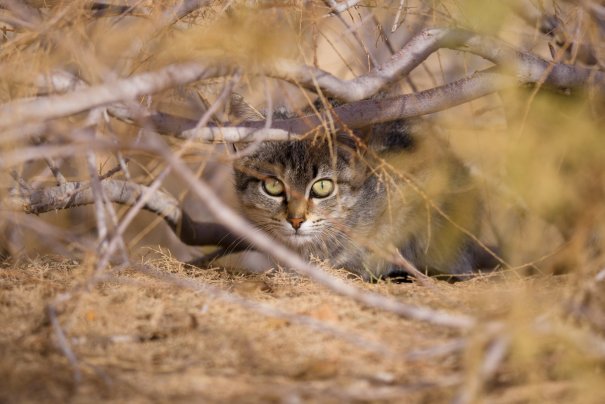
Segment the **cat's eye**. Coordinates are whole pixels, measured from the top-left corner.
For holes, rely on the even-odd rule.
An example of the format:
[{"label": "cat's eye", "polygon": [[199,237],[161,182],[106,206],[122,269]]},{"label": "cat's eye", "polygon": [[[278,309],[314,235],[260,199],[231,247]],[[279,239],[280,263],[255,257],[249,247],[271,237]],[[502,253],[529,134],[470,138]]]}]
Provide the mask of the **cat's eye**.
[{"label": "cat's eye", "polygon": [[320,179],[313,184],[311,190],[311,196],[318,198],[324,198],[332,194],[334,190],[334,181],[327,179]]},{"label": "cat's eye", "polygon": [[283,183],[279,180],[273,177],[269,177],[262,182],[263,189],[268,195],[273,196],[279,196],[283,195],[285,187]]}]

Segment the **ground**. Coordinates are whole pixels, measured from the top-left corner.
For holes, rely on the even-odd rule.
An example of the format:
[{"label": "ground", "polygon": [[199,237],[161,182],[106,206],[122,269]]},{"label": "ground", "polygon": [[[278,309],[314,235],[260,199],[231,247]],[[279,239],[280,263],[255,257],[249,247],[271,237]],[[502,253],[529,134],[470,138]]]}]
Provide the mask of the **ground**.
[{"label": "ground", "polygon": [[[406,319],[357,304],[288,271],[276,270],[263,274],[233,274],[221,269],[200,270],[186,266],[168,258],[147,263],[159,271],[142,273],[145,269],[127,268],[94,285],[89,285],[92,274],[85,263],[47,257],[4,266],[0,271],[0,402],[150,402],[232,401],[245,402],[366,402],[444,402],[460,396],[472,375],[472,347],[477,335]],[[350,278],[343,272],[332,272],[363,289],[376,291],[408,303],[473,315],[480,319],[509,321],[521,315],[528,318],[555,306],[566,294],[566,277],[485,276],[459,283],[436,281],[430,286],[413,283],[366,283]],[[567,360],[566,354],[524,347],[530,360],[521,358],[522,347],[515,350],[483,390],[484,397],[496,402],[560,401],[591,402],[593,397],[583,393],[577,378],[567,375],[558,362]],[[82,380],[74,382],[74,368],[64,353],[45,306],[69,290],[70,299],[57,305],[59,323],[75,355]],[[584,373],[587,365],[593,375],[601,367],[582,363]],[[594,397],[596,402],[605,397],[602,393]]]}]

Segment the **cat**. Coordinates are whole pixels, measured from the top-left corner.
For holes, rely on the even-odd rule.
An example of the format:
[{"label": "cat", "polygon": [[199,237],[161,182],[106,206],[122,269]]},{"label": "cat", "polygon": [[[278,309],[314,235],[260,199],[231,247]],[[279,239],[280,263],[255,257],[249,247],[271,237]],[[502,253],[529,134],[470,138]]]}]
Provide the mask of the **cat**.
[{"label": "cat", "polygon": [[478,192],[463,164],[440,142],[430,134],[412,135],[408,122],[397,121],[376,125],[360,133],[340,133],[332,138],[326,136],[299,140],[266,142],[234,163],[235,186],[242,214],[255,226],[308,259],[317,258],[336,268],[343,268],[369,281],[401,274],[403,269],[392,263],[392,253],[396,249],[420,271],[432,274],[441,273],[459,276],[483,268],[493,267],[497,262],[468,236],[479,231],[481,206]]}]

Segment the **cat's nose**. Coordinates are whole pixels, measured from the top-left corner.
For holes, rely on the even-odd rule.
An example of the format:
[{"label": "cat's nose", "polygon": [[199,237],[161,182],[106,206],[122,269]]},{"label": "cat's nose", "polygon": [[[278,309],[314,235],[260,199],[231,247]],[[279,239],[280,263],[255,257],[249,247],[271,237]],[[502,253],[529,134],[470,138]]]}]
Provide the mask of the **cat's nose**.
[{"label": "cat's nose", "polygon": [[294,217],[292,218],[287,218],[287,219],[295,230],[297,230],[301,227],[302,223],[306,220],[302,217]]}]

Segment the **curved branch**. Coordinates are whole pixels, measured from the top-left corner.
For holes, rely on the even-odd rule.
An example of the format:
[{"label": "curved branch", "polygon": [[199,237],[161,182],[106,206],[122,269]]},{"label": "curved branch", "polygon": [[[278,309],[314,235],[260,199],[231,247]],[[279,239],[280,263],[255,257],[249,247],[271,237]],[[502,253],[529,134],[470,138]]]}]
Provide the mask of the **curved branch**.
[{"label": "curved branch", "polygon": [[[272,121],[272,128],[281,130],[290,135],[285,135],[281,132],[270,132],[269,140],[289,140],[292,134],[304,134],[321,126],[326,119],[326,114],[331,114],[336,120],[335,124],[340,127],[345,126],[352,129],[365,127],[373,124],[420,116],[441,111],[505,89],[524,84],[538,83],[549,73],[546,84],[556,88],[581,87],[588,84],[592,78],[603,80],[598,87],[590,88],[605,94],[605,80],[601,73],[584,69],[579,72],[572,66],[564,65],[549,65],[536,59],[526,59],[525,63],[519,63],[516,78],[490,69],[442,86],[419,92],[390,98],[364,100],[342,105],[320,115],[308,115],[290,119]],[[263,140],[265,121],[245,121],[240,123],[240,127],[221,128],[210,126],[198,134],[189,130],[195,126],[195,121],[160,113],[151,115],[146,118],[160,133],[183,137],[179,133],[185,132],[199,140],[208,141],[217,140],[223,142],[247,142]],[[242,128],[257,128],[259,132],[247,132]],[[224,134],[219,137],[211,138],[224,129]],[[244,138],[236,134],[245,134]]]},{"label": "curved branch", "polygon": [[327,96],[347,102],[352,102],[371,97],[387,85],[410,73],[416,67],[426,60],[432,53],[443,47],[451,47],[463,45],[476,34],[458,30],[436,29],[429,29],[421,32],[410,40],[402,49],[397,52],[384,64],[373,68],[370,72],[349,80],[343,80],[319,68],[305,65],[300,65],[288,60],[281,60],[277,62],[274,69],[269,74],[275,77],[296,83],[312,91],[317,91],[318,86]]},{"label": "curved branch", "polygon": [[[337,127],[345,126],[352,129],[365,127],[372,124],[420,116],[444,110],[519,84],[515,78],[489,70],[482,72],[477,72],[470,76],[436,88],[391,98],[358,101],[336,107],[320,116],[310,115],[289,119],[272,121],[272,129],[264,129],[266,121],[243,121],[236,127],[220,127],[211,125],[198,131],[193,131],[196,121],[164,113],[155,113],[142,118],[143,123],[151,125],[160,133],[186,139],[192,139],[208,142],[248,142],[268,140],[290,140],[296,135],[302,135],[311,131],[322,125],[328,112],[335,118]],[[122,112],[115,114],[121,119],[128,119],[126,113]]]},{"label": "curved branch", "polygon": [[291,61],[279,61],[269,74],[274,77],[297,83],[307,89],[316,91],[318,87],[328,96],[347,102],[352,102],[371,97],[387,85],[408,74],[437,50],[443,48],[466,51],[482,57],[502,67],[508,68],[518,79],[521,83],[540,82],[559,88],[570,88],[595,85],[601,94],[605,94],[605,73],[592,69],[558,63],[554,64],[546,61],[534,54],[518,51],[501,40],[458,29],[432,28],[423,31],[412,39],[386,63],[373,69],[368,73],[349,80],[340,79],[321,69],[310,66],[296,64]]},{"label": "curved branch", "polygon": [[[391,98],[359,101],[333,108],[332,113],[336,120],[335,124],[339,126],[345,125],[352,129],[365,127],[372,124],[420,116],[444,110],[504,89],[517,85],[517,81],[509,76],[492,72],[477,72],[471,76],[446,85],[423,91]],[[325,118],[325,113],[321,116],[311,115],[287,120],[275,121],[272,126],[276,128],[284,129],[291,133],[304,133],[320,125]],[[251,127],[259,127],[263,122],[246,122],[241,123]]]},{"label": "curved branch", "polygon": [[[0,202],[0,209],[5,210],[22,211],[29,214],[38,214],[56,210],[65,209],[94,203],[94,198],[90,181],[68,182],[58,186],[41,188],[32,190],[12,189]],[[142,185],[124,181],[107,179],[101,182],[103,189],[110,201],[117,203],[128,205],[134,204],[147,187]],[[181,216],[180,208],[176,199],[165,192],[158,191],[154,197],[145,204],[144,209],[163,217],[171,226],[176,226],[180,220]]]},{"label": "curved branch", "polygon": [[[191,219],[187,213],[182,211],[177,200],[170,194],[157,190],[144,204],[143,209],[162,217],[184,243],[197,246],[211,245],[223,247],[230,247],[239,242],[240,240],[220,224],[207,222],[197,222]],[[19,211],[30,214],[38,214],[56,210],[66,209],[95,203],[91,183],[83,180],[83,182],[68,182],[58,186],[30,190],[18,189],[11,189],[0,201],[0,211]],[[135,204],[148,187],[126,181],[106,179],[100,183],[108,199],[112,202],[131,206]],[[247,243],[240,243],[243,249],[247,247]]]},{"label": "curved branch", "polygon": [[119,101],[134,100],[141,96],[161,91],[165,89],[203,79],[227,75],[232,69],[226,65],[219,65],[203,66],[197,63],[182,63],[168,66],[156,71],[145,73],[61,95],[56,95],[25,100],[18,100],[0,106],[0,127],[6,127],[13,126],[76,114],[93,108],[111,104]]}]

